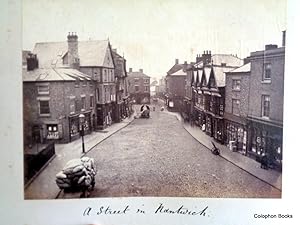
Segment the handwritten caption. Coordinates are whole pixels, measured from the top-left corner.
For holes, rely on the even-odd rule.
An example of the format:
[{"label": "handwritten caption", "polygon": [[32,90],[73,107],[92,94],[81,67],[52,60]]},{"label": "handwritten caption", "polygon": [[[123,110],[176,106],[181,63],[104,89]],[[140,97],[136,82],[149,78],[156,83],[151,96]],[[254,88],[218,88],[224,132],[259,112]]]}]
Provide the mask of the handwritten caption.
[{"label": "handwritten caption", "polygon": [[136,208],[129,206],[131,205],[126,205],[122,207],[113,207],[108,205],[106,206],[101,206],[97,208],[89,207],[85,208],[83,212],[83,216],[90,216],[111,215],[116,215],[137,214],[152,214],[179,215],[198,216],[202,216],[204,217],[209,216],[208,213],[208,206],[206,206],[198,210],[196,206],[194,209],[189,209],[189,208],[182,205],[172,208],[167,207],[162,203],[161,202],[158,206],[153,208],[153,210],[149,209],[144,209],[143,204],[141,208]]}]

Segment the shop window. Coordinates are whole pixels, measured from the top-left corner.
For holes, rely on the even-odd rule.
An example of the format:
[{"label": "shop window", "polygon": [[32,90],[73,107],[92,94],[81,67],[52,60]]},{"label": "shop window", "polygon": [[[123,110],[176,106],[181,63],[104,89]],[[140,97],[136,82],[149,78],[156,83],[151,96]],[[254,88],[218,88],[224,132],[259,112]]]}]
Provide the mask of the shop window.
[{"label": "shop window", "polygon": [[240,115],[240,100],[236,99],[232,99],[232,113],[236,115]]},{"label": "shop window", "polygon": [[265,117],[269,118],[270,110],[270,96],[268,95],[262,95],[262,117]]},{"label": "shop window", "polygon": [[238,80],[233,80],[232,87],[233,90],[239,91],[240,89],[240,82],[242,81]]},{"label": "shop window", "polygon": [[47,125],[47,139],[59,139],[59,135],[58,126],[57,124],[49,124],[51,125]]},{"label": "shop window", "polygon": [[264,71],[263,78],[264,82],[266,80],[271,80],[271,63],[265,63],[264,66]]},{"label": "shop window", "polygon": [[49,100],[40,100],[39,103],[40,115],[49,115],[50,113],[50,109]]},{"label": "shop window", "polygon": [[70,133],[71,137],[75,136],[79,134],[79,130],[78,128],[79,124],[79,120],[77,120],[73,119],[71,122]]}]

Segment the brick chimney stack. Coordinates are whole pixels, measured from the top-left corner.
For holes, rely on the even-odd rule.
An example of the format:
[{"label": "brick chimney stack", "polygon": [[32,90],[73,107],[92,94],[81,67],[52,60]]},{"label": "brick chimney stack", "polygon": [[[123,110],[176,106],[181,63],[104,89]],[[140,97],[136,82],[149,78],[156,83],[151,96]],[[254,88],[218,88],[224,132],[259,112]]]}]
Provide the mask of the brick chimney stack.
[{"label": "brick chimney stack", "polygon": [[179,64],[179,59],[175,59],[175,64]]},{"label": "brick chimney stack", "polygon": [[78,46],[78,37],[76,33],[74,32],[69,32],[68,37],[67,35],[68,49],[68,63],[71,68],[79,69],[79,63]]},{"label": "brick chimney stack", "polygon": [[129,72],[132,72],[132,68],[129,68]]},{"label": "brick chimney stack", "polygon": [[211,63],[211,51],[204,51],[202,55],[202,58],[203,64],[207,64]]},{"label": "brick chimney stack", "polygon": [[139,72],[143,73],[143,69],[139,69]]}]

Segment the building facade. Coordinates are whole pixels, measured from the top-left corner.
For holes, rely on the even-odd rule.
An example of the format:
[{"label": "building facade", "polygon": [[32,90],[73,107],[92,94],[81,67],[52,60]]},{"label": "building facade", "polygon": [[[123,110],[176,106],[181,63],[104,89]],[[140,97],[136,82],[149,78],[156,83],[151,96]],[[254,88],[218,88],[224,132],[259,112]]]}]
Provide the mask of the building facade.
[{"label": "building facade", "polygon": [[248,132],[249,136],[248,141],[248,155],[255,157],[259,157],[263,154],[268,154],[271,161],[276,165],[281,166],[282,150],[282,139],[283,117],[284,76],[285,47],[278,48],[276,45],[266,45],[265,50],[251,53],[249,58],[251,65],[251,76],[249,88],[249,106],[247,119],[248,125]]},{"label": "building facade", "polygon": [[113,58],[111,46],[108,40],[98,41],[78,41],[78,36],[74,33],[69,33],[65,42],[52,42],[36,43],[33,53],[37,55],[39,62],[39,68],[63,68],[67,67],[79,70],[83,73],[89,75],[92,79],[96,81],[95,94],[96,108],[96,112],[93,120],[97,129],[102,129],[110,125],[113,121],[113,111],[116,106],[116,94],[115,71],[115,66]]},{"label": "building facade", "polygon": [[143,73],[143,69],[138,70],[140,71],[133,72],[131,67],[128,73],[128,87],[130,98],[133,101],[138,104],[141,104],[150,103],[150,77]]},{"label": "building facade", "polygon": [[249,102],[250,73],[251,69],[250,66],[250,62],[238,68],[226,73],[226,78],[225,101],[225,112],[224,116],[225,120],[225,143],[229,146],[231,150],[235,151],[239,151],[246,155],[247,149],[247,138],[248,134],[247,121]]},{"label": "building facade", "polygon": [[176,58],[175,63],[167,73],[166,77],[165,78],[166,91],[165,98],[166,104],[169,110],[174,111],[181,112],[181,114],[184,110],[184,106],[185,86],[186,82],[187,74],[186,70],[188,65],[186,61],[184,64],[179,64],[179,60],[177,59]]},{"label": "building facade", "polygon": [[23,102],[24,118],[24,146],[31,146],[36,143],[46,143],[52,140],[63,143],[69,142],[80,137],[79,133],[81,128],[79,121],[79,114],[85,114],[84,129],[86,135],[94,130],[95,108],[95,83],[90,76],[82,73],[77,70],[69,68],[56,68],[40,69],[36,68],[32,70],[23,70],[23,94],[24,98]]},{"label": "building facade", "polygon": [[189,78],[192,89],[188,94],[192,96],[186,96],[192,99],[192,105],[190,115],[190,119],[198,125],[205,133],[221,143],[224,143],[225,139],[224,119],[225,101],[225,73],[242,65],[243,60],[233,55],[220,54],[212,55],[210,51],[205,51],[202,56],[198,55],[196,59],[196,63],[191,70]]},{"label": "building facade", "polygon": [[113,49],[113,56],[115,64],[115,69],[116,89],[116,108],[114,112],[114,117],[117,122],[120,122],[123,118],[128,117],[130,113],[129,104],[129,97],[127,79],[126,62],[125,58],[121,56],[118,54],[116,49]]}]

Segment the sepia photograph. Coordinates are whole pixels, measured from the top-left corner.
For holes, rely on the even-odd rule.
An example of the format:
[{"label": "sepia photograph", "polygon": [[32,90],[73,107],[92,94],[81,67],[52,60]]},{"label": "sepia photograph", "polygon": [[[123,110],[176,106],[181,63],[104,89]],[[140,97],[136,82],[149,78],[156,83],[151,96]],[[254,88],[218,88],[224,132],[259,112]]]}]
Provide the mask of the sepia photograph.
[{"label": "sepia photograph", "polygon": [[111,1],[97,0],[79,1],[59,0],[23,0],[22,5],[22,52],[23,172],[24,200],[74,199],[128,197],[161,197],[271,199],[282,199],[282,174],[285,170],[283,128],[285,69],[285,48],[289,45],[287,23],[287,0],[255,0],[247,2],[238,0],[223,1],[219,0],[152,1],[118,0]]}]

